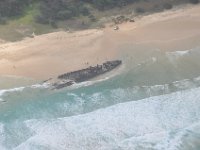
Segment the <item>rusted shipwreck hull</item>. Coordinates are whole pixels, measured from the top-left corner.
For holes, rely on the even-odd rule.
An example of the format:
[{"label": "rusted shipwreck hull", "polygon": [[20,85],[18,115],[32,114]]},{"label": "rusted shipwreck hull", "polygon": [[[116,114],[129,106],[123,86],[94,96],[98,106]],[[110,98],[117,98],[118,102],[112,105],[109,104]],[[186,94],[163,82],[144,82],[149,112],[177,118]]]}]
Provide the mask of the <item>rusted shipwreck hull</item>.
[{"label": "rusted shipwreck hull", "polygon": [[123,63],[122,62],[121,60],[115,60],[113,61],[108,61],[102,64],[103,65],[98,65],[93,67],[91,66],[85,69],[80,70],[63,74],[59,76],[58,77],[58,78],[60,82],[56,83],[53,85],[55,89],[58,89],[66,87],[71,85],[75,83],[79,83],[81,82],[88,81],[88,80],[96,77],[110,71],[114,69]]}]

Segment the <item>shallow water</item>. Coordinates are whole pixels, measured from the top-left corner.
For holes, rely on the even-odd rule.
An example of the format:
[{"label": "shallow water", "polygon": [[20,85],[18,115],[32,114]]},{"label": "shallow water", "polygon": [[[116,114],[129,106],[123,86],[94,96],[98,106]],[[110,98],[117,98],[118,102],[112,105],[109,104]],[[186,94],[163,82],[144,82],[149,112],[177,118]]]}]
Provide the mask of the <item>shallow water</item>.
[{"label": "shallow water", "polygon": [[17,85],[7,88],[1,88],[0,93],[0,149],[33,150],[67,150],[77,150],[81,149],[86,150],[94,149],[109,150],[200,150],[200,148],[200,88],[200,66],[199,59],[200,53],[198,48],[191,50],[172,52],[163,52],[159,50],[148,50],[132,51],[132,46],[126,46],[127,52],[122,55],[124,64],[122,69],[115,70],[115,75],[107,74],[107,79],[96,79],[100,81],[90,81],[61,90],[57,91],[52,91],[45,85],[25,85],[21,86]]}]

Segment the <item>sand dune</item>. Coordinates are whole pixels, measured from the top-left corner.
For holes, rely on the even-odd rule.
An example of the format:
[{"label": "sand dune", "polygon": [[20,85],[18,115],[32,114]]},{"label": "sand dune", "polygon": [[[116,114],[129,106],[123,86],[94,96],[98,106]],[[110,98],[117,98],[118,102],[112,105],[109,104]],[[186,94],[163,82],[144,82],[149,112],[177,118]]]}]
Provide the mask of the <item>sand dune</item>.
[{"label": "sand dune", "polygon": [[0,75],[10,75],[23,76],[38,79],[46,79],[50,77],[54,77],[62,73],[87,67],[90,65],[95,65],[104,61],[119,58],[122,51],[119,47],[128,44],[136,45],[142,48],[151,49],[153,48],[165,51],[186,50],[199,46],[200,36],[200,5],[192,6],[188,5],[183,8],[178,8],[168,11],[137,18],[135,23],[126,23],[119,25],[120,30],[115,31],[109,26],[102,30],[98,29],[87,30],[70,33],[64,32],[64,31],[37,36],[33,38],[13,43],[4,43],[0,44]]}]

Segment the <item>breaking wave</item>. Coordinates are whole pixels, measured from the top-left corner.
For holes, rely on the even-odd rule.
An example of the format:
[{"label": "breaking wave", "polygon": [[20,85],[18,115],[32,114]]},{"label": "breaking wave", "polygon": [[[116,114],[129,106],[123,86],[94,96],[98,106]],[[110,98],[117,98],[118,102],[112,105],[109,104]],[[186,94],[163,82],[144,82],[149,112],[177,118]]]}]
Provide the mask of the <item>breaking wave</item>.
[{"label": "breaking wave", "polygon": [[[200,88],[200,80],[198,68],[199,67],[199,52],[195,50],[190,50],[186,51],[180,51],[165,53],[160,53],[156,55],[145,56],[145,59],[139,57],[134,66],[128,66],[126,72],[118,77],[109,76],[75,85],[66,89],[54,91],[49,90],[49,84],[39,84],[17,88],[0,90],[0,99],[3,103],[7,100],[18,101],[12,105],[7,105],[6,111],[2,111],[0,127],[0,150],[25,150],[80,150],[91,150],[95,149],[100,150],[199,150],[200,148]],[[163,82],[157,82],[160,75]],[[145,79],[149,80],[152,78],[152,82],[147,83]],[[155,79],[149,76],[155,74]],[[186,62],[191,62],[188,67]]]},{"label": "breaking wave", "polygon": [[32,89],[39,88],[44,88],[45,89],[49,87],[49,84],[47,83],[43,83],[45,84],[37,84],[29,86],[23,87],[19,87],[8,89],[4,89],[0,90],[0,102],[5,102],[2,98],[2,96],[9,93],[18,92],[22,92],[24,89],[29,88],[34,88]]},{"label": "breaking wave", "polygon": [[[48,120],[44,119],[37,119],[27,120],[22,123],[29,131],[30,135],[26,140],[15,147],[12,148],[16,150],[43,149],[66,150],[66,149],[75,150],[79,149],[86,150],[100,149],[103,150],[168,150],[178,150],[183,149],[188,150],[188,149],[192,150],[195,148],[194,144],[200,140],[200,133],[198,132],[200,128],[199,118],[200,114],[200,88],[196,88],[194,89],[160,96],[152,97],[146,99],[118,104],[113,106],[97,110],[90,113],[68,117]],[[188,138],[193,141],[187,141]]]}]

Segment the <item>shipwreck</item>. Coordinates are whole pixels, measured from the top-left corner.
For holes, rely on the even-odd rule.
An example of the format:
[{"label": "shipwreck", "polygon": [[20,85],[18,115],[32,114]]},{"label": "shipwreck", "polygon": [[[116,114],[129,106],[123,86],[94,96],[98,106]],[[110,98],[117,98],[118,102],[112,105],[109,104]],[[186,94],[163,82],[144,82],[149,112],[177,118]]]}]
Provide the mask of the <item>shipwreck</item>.
[{"label": "shipwreck", "polygon": [[54,89],[59,89],[70,86],[76,83],[80,83],[86,81],[87,81],[98,76],[108,72],[116,68],[122,64],[122,61],[120,60],[115,60],[113,61],[108,61],[100,65],[99,64],[95,66],[91,66],[87,68],[71,72],[60,75],[57,78],[58,80],[59,81],[53,84]]}]

